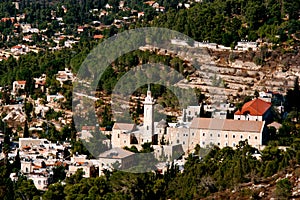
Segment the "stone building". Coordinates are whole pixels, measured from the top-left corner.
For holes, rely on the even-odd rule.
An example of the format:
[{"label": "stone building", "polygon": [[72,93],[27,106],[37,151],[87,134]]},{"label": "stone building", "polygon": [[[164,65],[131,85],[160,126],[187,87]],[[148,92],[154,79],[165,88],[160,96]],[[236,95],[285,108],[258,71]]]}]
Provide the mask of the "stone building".
[{"label": "stone building", "polygon": [[[267,119],[271,105],[258,98],[245,104],[241,110],[235,113],[235,119],[213,118],[199,118],[200,106],[191,106],[184,110],[182,118],[186,120],[181,120],[177,123],[167,123],[164,119],[158,122],[154,122],[153,109],[155,102],[151,96],[150,90],[148,89],[146,98],[144,102],[144,123],[140,127],[133,124],[119,123],[115,123],[112,132],[112,146],[113,148],[117,147],[122,148],[126,146],[130,147],[135,146],[139,149],[141,149],[141,145],[147,142],[151,142],[154,149],[156,157],[170,159],[175,152],[176,151],[180,152],[180,148],[186,153],[190,153],[198,143],[202,147],[216,145],[222,148],[228,146],[235,148],[239,143],[239,141],[243,141],[247,139],[248,143],[254,147],[259,148],[266,142],[267,138],[265,134],[265,119]],[[226,110],[231,109],[231,107],[224,104],[224,109]]]},{"label": "stone building", "polygon": [[272,116],[271,115],[271,103],[258,98],[257,98],[244,104],[241,110],[237,110],[234,114],[234,119],[237,120],[241,120],[260,121],[267,121],[267,122],[271,121]]}]

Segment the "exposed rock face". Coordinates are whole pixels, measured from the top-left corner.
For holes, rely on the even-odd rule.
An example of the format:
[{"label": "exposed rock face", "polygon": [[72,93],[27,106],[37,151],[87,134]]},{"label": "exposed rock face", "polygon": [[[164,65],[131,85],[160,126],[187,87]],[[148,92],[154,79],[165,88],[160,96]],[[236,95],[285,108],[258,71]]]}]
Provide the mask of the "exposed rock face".
[{"label": "exposed rock face", "polygon": [[183,48],[177,47],[176,51],[161,49],[157,49],[154,47],[146,47],[141,50],[148,50],[156,52],[161,55],[170,55],[179,57],[187,63],[190,67],[196,65],[200,66],[200,70],[192,71],[190,69],[189,81],[182,81],[177,84],[183,88],[193,87],[201,88],[203,92],[208,92],[210,97],[212,89],[217,93],[221,93],[232,96],[247,95],[253,95],[254,90],[268,90],[282,93],[284,94],[289,89],[293,87],[296,76],[300,76],[300,54],[296,51],[292,53],[283,53],[276,51],[267,50],[254,52],[241,52],[228,50],[222,51],[207,49],[200,51],[195,48]]}]

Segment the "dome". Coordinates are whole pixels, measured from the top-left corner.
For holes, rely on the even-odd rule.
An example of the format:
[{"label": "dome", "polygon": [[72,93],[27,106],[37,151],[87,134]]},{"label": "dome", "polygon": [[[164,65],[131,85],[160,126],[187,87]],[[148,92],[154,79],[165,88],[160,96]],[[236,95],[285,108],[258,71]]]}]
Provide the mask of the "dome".
[{"label": "dome", "polygon": [[160,121],[159,121],[156,127],[159,128],[164,128],[168,127],[168,123],[163,119]]}]

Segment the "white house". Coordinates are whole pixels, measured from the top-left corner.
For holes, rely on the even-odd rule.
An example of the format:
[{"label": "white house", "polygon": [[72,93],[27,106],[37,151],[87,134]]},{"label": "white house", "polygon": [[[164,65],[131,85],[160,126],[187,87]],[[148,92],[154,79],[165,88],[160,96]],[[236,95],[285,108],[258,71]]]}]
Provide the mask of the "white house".
[{"label": "white house", "polygon": [[14,81],[13,84],[13,88],[12,93],[15,94],[19,91],[17,90],[24,90],[26,85],[26,81]]}]

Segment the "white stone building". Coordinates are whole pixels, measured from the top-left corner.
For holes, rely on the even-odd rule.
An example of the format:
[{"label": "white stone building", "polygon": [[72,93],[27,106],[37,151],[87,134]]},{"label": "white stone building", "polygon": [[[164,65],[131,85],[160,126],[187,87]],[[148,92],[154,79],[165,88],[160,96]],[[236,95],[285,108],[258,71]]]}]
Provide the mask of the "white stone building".
[{"label": "white stone building", "polygon": [[[137,126],[133,124],[115,123],[112,132],[112,147],[118,147],[122,148],[126,146],[130,147],[135,145],[139,150],[144,142],[152,142],[152,145],[156,158],[163,158],[170,159],[181,147],[184,153],[190,153],[198,143],[202,147],[216,145],[222,148],[228,146],[235,148],[239,143],[239,141],[243,141],[247,139],[248,143],[254,147],[259,148],[265,143],[267,139],[265,133],[265,124],[264,117],[260,120],[249,120],[227,119],[222,116],[211,118],[199,118],[200,110],[200,106],[191,106],[184,110],[183,111],[183,120],[177,123],[172,123],[168,124],[166,121],[154,122],[153,110],[154,102],[149,89],[144,104],[144,124],[141,126]],[[258,104],[254,103],[253,105],[259,108],[257,111],[264,114],[270,107],[271,105],[257,98]],[[222,104],[218,109],[221,113],[225,113],[233,108],[228,104]],[[247,108],[253,104],[250,101],[245,107],[242,111],[247,111]],[[253,110],[250,113],[246,112],[250,117]]]},{"label": "white stone building", "polygon": [[14,81],[13,84],[13,88],[12,93],[15,94],[19,91],[17,90],[25,90],[26,82],[27,81]]},{"label": "white stone building", "polygon": [[121,169],[127,169],[133,166],[134,166],[135,153],[128,151],[118,147],[116,147],[104,152],[99,155],[99,174],[100,174],[104,173],[101,171],[104,169],[111,168],[111,169],[115,167],[112,165],[119,165],[117,166]]}]

